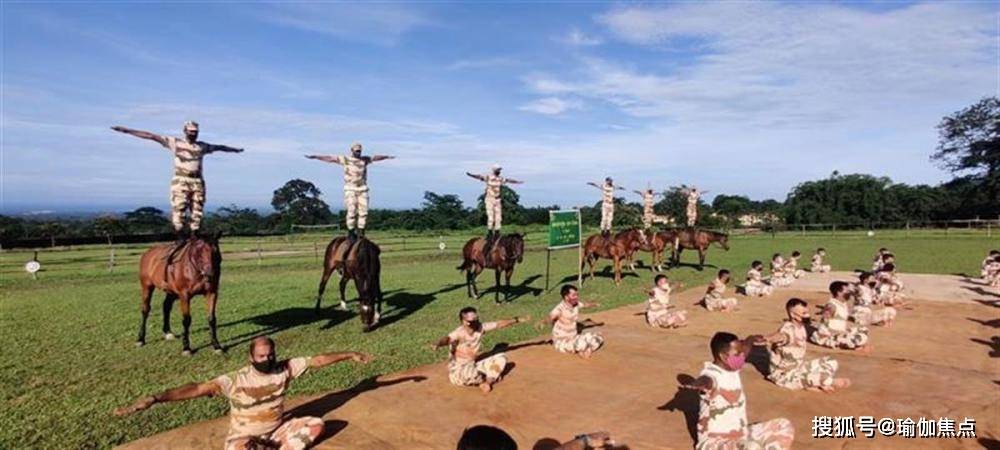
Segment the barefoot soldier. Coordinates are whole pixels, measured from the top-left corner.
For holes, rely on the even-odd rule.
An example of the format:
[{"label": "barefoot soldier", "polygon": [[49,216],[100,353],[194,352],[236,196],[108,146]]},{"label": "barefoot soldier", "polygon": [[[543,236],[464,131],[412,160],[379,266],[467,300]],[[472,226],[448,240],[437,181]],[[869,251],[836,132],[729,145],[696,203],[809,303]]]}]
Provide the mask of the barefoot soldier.
[{"label": "barefoot soldier", "polygon": [[854,297],[855,303],[852,313],[852,317],[860,326],[879,325],[891,327],[896,317],[897,313],[896,309],[891,306],[877,307],[880,302],[880,298],[877,288],[877,281],[875,275],[870,272],[864,272],[859,275],[859,281],[855,287]]},{"label": "barefoot soldier", "polygon": [[280,361],[276,361],[276,349],[273,341],[266,336],[254,339],[250,345],[250,365],[206,382],[192,383],[139,399],[130,406],[119,408],[114,411],[115,415],[121,416],[144,410],[157,403],[178,401],[222,394],[230,400],[230,430],[224,446],[228,450],[244,450],[264,448],[299,450],[309,447],[323,430],[324,420],[317,417],[284,418],[285,393],[291,381],[302,375],[310,368],[319,368],[343,361],[350,360],[366,364],[371,360],[371,356],[357,352],[329,353]]},{"label": "barefoot soldier", "polygon": [[849,301],[852,290],[847,282],[835,281],[830,284],[829,289],[832,296],[824,307],[822,313],[821,318],[816,331],[809,336],[810,341],[818,345],[830,348],[853,349],[865,351],[870,350],[868,329],[849,320],[852,316]]},{"label": "barefoot soldier", "polygon": [[651,326],[665,328],[678,328],[687,325],[687,314],[686,310],[678,310],[670,311],[674,306],[670,304],[670,295],[672,288],[667,276],[663,274],[658,274],[654,279],[654,286],[649,292],[649,297],[647,303],[647,308],[645,313],[647,324]]},{"label": "barefoot soldier", "polygon": [[579,309],[599,306],[598,303],[580,302],[577,288],[571,285],[564,285],[561,289],[562,301],[554,307],[547,317],[539,323],[542,325],[553,324],[552,333],[553,344],[558,352],[576,354],[586,359],[603,346],[604,338],[599,333],[579,332],[578,327]]},{"label": "barefoot soldier", "polygon": [[747,273],[747,280],[744,289],[746,295],[752,297],[762,297],[770,295],[773,291],[773,286],[767,283],[763,279],[762,272],[764,268],[763,264],[760,260],[756,260],[751,263],[751,267]]},{"label": "barefoot soldier", "polygon": [[480,323],[477,309],[471,307],[461,309],[459,315],[462,325],[433,344],[434,350],[446,346],[450,346],[450,357],[448,365],[449,379],[452,384],[459,386],[478,386],[482,391],[487,393],[491,391],[494,384],[499,382],[508,362],[507,357],[503,352],[477,361],[477,356],[481,348],[481,340],[483,335],[488,332],[508,327],[529,320],[518,317],[512,319],[493,322]]},{"label": "barefoot soldier", "polygon": [[784,418],[773,419],[765,422],[749,423],[746,410],[746,397],[739,372],[744,365],[751,345],[762,345],[767,342],[760,336],[753,336],[741,341],[732,333],[718,332],[712,338],[710,344],[713,362],[706,362],[698,378],[680,387],[699,391],[700,397],[699,418],[697,422],[697,438],[695,450],[763,449],[773,450],[790,449],[794,438],[794,428],[791,422]]},{"label": "barefoot soldier", "polygon": [[487,254],[496,240],[500,237],[500,232],[502,224],[502,186],[505,184],[520,184],[524,182],[500,176],[502,168],[499,164],[494,164],[491,168],[491,173],[484,175],[474,174],[466,172],[468,176],[485,183],[484,204],[487,216],[487,230],[486,241],[483,252]]},{"label": "barefoot soldier", "polygon": [[183,242],[187,238],[183,233],[185,215],[189,213],[188,228],[192,236],[198,232],[204,212],[205,190],[202,168],[203,155],[216,152],[241,153],[243,149],[214,144],[198,141],[199,127],[195,121],[188,121],[183,125],[184,138],[160,135],[145,131],[132,129],[121,126],[112,126],[112,130],[157,142],[174,154],[174,175],[171,181],[170,198],[172,211],[171,221],[179,242]]},{"label": "barefoot soldier", "polygon": [[602,235],[606,238],[610,238],[614,215],[614,196],[615,190],[625,190],[625,188],[614,184],[612,177],[607,177],[602,185],[592,182],[588,182],[587,184],[602,190],[601,217],[601,222],[600,226]]},{"label": "barefoot soldier", "polygon": [[731,274],[728,269],[723,269],[718,272],[717,277],[708,285],[703,301],[705,308],[710,311],[732,312],[736,309],[738,302],[737,298],[725,297],[726,285],[730,282]]},{"label": "barefoot soldier", "polygon": [[374,162],[391,159],[396,157],[383,155],[362,156],[362,145],[356,142],[351,145],[351,155],[306,155],[306,158],[318,160],[343,166],[344,172],[344,206],[346,210],[346,225],[348,229],[348,238],[353,242],[359,235],[364,238],[369,200],[369,188],[367,184],[367,167]]},{"label": "barefoot soldier", "polygon": [[845,378],[835,378],[838,362],[827,356],[806,360],[807,336],[807,328],[810,318],[807,302],[797,298],[792,298],[786,304],[787,318],[777,332],[765,337],[769,345],[770,359],[770,372],[767,378],[777,385],[792,390],[808,389],[828,392],[850,386],[850,381]]},{"label": "barefoot soldier", "polygon": [[825,248],[818,248],[815,253],[812,257],[811,262],[811,271],[817,273],[826,273],[831,271],[832,267],[828,264],[824,264],[826,253]]}]

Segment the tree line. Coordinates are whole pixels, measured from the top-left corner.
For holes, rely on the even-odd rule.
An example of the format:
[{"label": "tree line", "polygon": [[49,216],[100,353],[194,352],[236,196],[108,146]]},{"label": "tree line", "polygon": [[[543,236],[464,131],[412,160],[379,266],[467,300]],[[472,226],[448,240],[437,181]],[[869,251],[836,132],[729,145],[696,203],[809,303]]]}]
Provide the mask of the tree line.
[{"label": "tree line", "polygon": [[[997,219],[1000,214],[1000,99],[988,96],[977,103],[943,118],[938,127],[939,143],[930,161],[953,173],[954,179],[936,186],[895,183],[890,178],[865,174],[841,174],[835,171],[827,178],[805,182],[793,187],[783,202],[773,199],[758,201],[743,195],[718,194],[710,203],[700,201],[698,226],[714,228],[795,226],[802,224],[863,224],[974,218]],[[321,197],[323,192],[308,180],[292,179],[274,191],[271,203],[274,212],[263,214],[255,209],[230,205],[206,214],[202,228],[234,235],[289,233],[294,225],[344,223],[343,212],[335,213]],[[168,233],[172,228],[163,210],[147,206],[122,214],[106,215],[90,219],[37,220],[0,215],[0,243],[21,239]],[[481,194],[473,207],[466,206],[457,195],[428,192],[424,193],[421,207],[402,210],[374,209],[369,211],[369,220],[380,228],[412,231],[469,229],[485,224],[484,198]],[[559,209],[559,205],[525,207],[514,189],[504,185],[501,192],[505,223],[513,225],[548,224],[548,211]],[[654,207],[655,213],[673,218],[678,225],[684,223],[686,203],[685,185],[668,187]],[[621,228],[641,225],[642,204],[616,197],[615,226]],[[580,209],[584,224],[600,223],[600,201]]]}]

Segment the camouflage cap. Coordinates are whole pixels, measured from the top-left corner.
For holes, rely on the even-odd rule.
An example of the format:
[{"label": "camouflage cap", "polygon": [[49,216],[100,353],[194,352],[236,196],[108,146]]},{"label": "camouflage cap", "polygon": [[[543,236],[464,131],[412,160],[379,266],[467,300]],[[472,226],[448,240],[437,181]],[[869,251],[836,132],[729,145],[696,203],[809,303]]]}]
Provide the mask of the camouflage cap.
[{"label": "camouflage cap", "polygon": [[361,151],[362,149],[362,145],[358,142],[353,142],[351,145],[350,150],[352,151],[356,150]]},{"label": "camouflage cap", "polygon": [[199,129],[199,125],[196,121],[189,120],[184,123],[184,127],[182,127],[186,130],[197,130]]}]

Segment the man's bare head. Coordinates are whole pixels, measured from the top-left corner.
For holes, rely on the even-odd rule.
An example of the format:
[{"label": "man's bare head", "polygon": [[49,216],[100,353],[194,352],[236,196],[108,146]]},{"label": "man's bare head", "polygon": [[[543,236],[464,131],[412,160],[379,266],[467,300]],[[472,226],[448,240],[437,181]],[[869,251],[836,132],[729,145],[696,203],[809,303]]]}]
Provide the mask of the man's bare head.
[{"label": "man's bare head", "polygon": [[189,142],[193,142],[197,139],[199,132],[199,126],[197,122],[190,120],[184,123],[183,130],[185,136]]},{"label": "man's bare head", "polygon": [[264,362],[270,359],[274,359],[276,352],[275,342],[269,336],[259,336],[252,340],[249,347],[250,357],[251,362]]}]

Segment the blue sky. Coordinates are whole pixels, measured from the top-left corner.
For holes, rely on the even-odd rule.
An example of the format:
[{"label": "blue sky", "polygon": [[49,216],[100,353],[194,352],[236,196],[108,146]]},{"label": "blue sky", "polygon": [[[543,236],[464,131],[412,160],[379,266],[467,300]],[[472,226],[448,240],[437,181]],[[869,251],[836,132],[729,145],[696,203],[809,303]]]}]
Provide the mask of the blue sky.
[{"label": "blue sky", "polygon": [[362,141],[367,152],[397,155],[398,159],[371,167],[372,206],[401,208],[419,205],[423,191],[458,194],[470,204],[483,188],[463,173],[480,172],[499,161],[508,176],[527,182],[518,188],[524,204],[570,206],[597,202],[600,193],[583,183],[610,175],[629,189],[691,183],[711,192],[781,199],[798,182],[823,177],[834,170],[887,175],[900,182],[935,184],[950,177],[929,162],[940,118],[999,90],[998,3],[634,3],[482,4],[428,3],[144,4],[131,2],[24,4],[3,3],[2,212],[33,210],[128,209],[144,205],[166,207],[171,165],[169,154],[155,144],[109,131],[116,124],[177,136],[185,119],[200,121],[203,140],[246,148],[246,153],[209,155],[205,166],[209,210],[229,204],[267,207],[273,190],[292,177],[316,182],[330,206],[340,208],[342,175],[337,167],[302,158],[305,153],[344,153],[352,141]]}]

